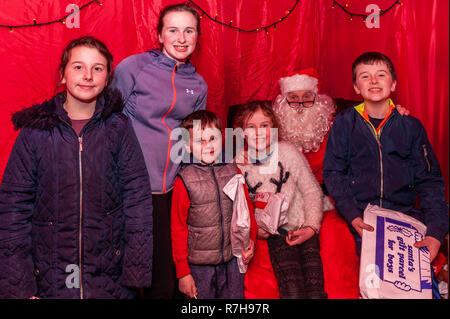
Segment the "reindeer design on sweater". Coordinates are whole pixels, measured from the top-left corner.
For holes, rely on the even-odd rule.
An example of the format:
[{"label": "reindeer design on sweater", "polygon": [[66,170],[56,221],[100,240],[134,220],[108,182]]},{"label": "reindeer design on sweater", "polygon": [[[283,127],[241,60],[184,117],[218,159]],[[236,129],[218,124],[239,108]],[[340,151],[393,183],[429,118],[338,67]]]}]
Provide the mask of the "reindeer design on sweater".
[{"label": "reindeer design on sweater", "polygon": [[[265,161],[255,163],[237,164],[243,173],[251,198],[254,194],[267,192],[272,193],[282,193],[289,203],[288,216],[288,224],[282,227],[289,229],[298,229],[299,226],[305,225],[312,226],[319,231],[323,214],[322,207],[322,201],[323,193],[304,155],[291,143],[280,141],[273,149],[277,150]],[[244,158],[242,155],[238,158]]]},{"label": "reindeer design on sweater", "polygon": [[[270,182],[276,185],[276,192],[274,193],[280,193],[283,185],[284,184],[286,183],[290,175],[290,171],[284,172],[284,168],[281,162],[278,162],[278,167],[280,168],[279,181],[274,178],[270,178]],[[245,172],[244,176],[248,189],[249,193],[256,194],[257,190],[264,184],[262,182],[258,182],[255,186],[251,186],[248,180],[248,172]]]}]

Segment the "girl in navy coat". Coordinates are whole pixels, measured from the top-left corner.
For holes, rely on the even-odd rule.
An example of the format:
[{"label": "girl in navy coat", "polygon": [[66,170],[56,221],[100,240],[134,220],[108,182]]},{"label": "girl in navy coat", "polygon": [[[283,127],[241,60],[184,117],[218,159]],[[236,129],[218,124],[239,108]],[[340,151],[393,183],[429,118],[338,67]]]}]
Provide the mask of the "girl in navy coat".
[{"label": "girl in navy coat", "polygon": [[71,42],[64,50],[60,64],[61,83],[66,89],[50,100],[15,113],[12,119],[16,129],[21,129],[9,159],[0,188],[0,298],[131,298],[135,295],[133,287],[143,287],[151,285],[152,247],[152,203],[149,179],[143,156],[129,119],[122,113],[123,105],[120,93],[110,90],[107,86],[111,79],[113,57],[103,43],[91,37],[82,37]]}]

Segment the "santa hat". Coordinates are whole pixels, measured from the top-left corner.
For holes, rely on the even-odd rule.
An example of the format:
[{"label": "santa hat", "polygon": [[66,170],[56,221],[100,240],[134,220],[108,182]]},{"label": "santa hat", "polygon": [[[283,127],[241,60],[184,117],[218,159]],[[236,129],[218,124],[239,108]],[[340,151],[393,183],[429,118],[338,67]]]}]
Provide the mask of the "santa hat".
[{"label": "santa hat", "polygon": [[282,95],[290,92],[300,90],[309,90],[317,94],[318,92],[318,76],[317,71],[313,68],[309,68],[303,70],[298,73],[295,73],[283,78],[280,78],[279,83]]}]

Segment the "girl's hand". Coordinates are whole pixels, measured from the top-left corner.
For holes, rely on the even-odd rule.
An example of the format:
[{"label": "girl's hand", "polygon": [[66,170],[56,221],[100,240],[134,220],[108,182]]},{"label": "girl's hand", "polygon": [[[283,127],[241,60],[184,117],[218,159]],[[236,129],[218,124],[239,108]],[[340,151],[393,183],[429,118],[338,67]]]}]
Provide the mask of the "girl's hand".
[{"label": "girl's hand", "polygon": [[179,288],[180,292],[181,292],[189,298],[195,298],[197,294],[197,289],[195,285],[195,282],[191,274],[190,274],[179,279]]},{"label": "girl's hand", "polygon": [[258,228],[258,231],[257,238],[264,239],[268,239],[266,238],[270,237],[270,233],[269,233],[266,231],[260,228]]},{"label": "girl's hand", "polygon": [[286,236],[286,241],[289,246],[299,245],[313,237],[315,233],[313,229],[309,227],[305,227],[307,228],[301,228],[297,230],[293,231],[291,229],[288,233],[288,236]]},{"label": "girl's hand", "polygon": [[432,262],[438,254],[439,250],[441,244],[440,241],[431,236],[427,236],[421,241],[419,241],[414,244],[414,247],[418,248],[425,247],[429,250],[430,256],[430,262]]},{"label": "girl's hand", "polygon": [[361,238],[363,229],[372,232],[370,231],[374,231],[374,228],[368,224],[364,223],[362,218],[358,217],[351,222],[351,224],[358,233]]},{"label": "girl's hand", "polygon": [[241,252],[242,256],[243,263],[247,265],[250,262],[254,255],[255,247],[255,243],[251,240],[250,239],[250,243],[246,250],[243,247]]}]

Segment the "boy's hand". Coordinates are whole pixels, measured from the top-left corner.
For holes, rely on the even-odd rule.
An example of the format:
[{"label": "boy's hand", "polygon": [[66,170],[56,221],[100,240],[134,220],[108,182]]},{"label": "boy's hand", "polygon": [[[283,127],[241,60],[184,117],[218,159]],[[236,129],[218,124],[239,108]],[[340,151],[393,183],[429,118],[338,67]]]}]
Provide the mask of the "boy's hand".
[{"label": "boy's hand", "polygon": [[179,290],[189,298],[194,298],[197,294],[197,288],[196,288],[194,280],[191,274],[190,274],[179,279]]},{"label": "boy's hand", "polygon": [[242,259],[245,265],[246,263],[246,266],[250,262],[254,255],[255,249],[255,243],[251,240],[250,239],[250,243],[247,249],[242,248],[241,255],[242,253]]},{"label": "boy's hand", "polygon": [[314,230],[309,227],[305,227],[307,228],[301,228],[295,231],[289,230],[288,235],[287,237],[286,235],[286,243],[291,246],[298,245],[299,245],[313,237],[315,233]]},{"label": "boy's hand", "polygon": [[361,238],[363,229],[371,232],[374,231],[374,228],[368,224],[364,223],[362,218],[358,217],[351,222],[351,224],[358,233]]},{"label": "boy's hand", "polygon": [[270,233],[269,233],[266,231],[260,228],[258,228],[258,231],[257,238],[264,239],[268,239],[266,238],[270,237]]},{"label": "boy's hand", "polygon": [[396,104],[398,105],[396,105],[397,111],[401,114],[399,115],[406,116],[410,115],[410,111],[409,110],[405,108],[400,105]]},{"label": "boy's hand", "polygon": [[440,241],[435,238],[431,236],[427,236],[421,241],[419,241],[414,244],[414,247],[418,248],[425,247],[429,250],[430,256],[430,262],[432,262],[438,254],[439,250],[441,244]]}]

